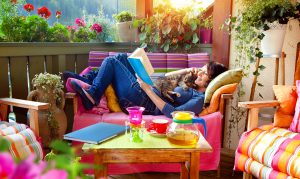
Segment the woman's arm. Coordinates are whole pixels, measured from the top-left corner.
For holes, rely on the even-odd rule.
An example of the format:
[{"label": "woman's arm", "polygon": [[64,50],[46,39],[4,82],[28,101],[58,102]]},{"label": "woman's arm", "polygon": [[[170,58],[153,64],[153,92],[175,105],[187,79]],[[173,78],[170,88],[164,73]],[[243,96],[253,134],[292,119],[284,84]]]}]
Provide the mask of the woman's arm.
[{"label": "woman's arm", "polygon": [[198,72],[198,68],[190,67],[192,68],[187,68],[174,71],[166,73],[165,76],[175,75],[184,74],[191,72],[193,72],[195,74],[199,73]]},{"label": "woman's arm", "polygon": [[151,86],[144,82],[138,77],[137,76],[137,81],[140,85],[141,87],[153,102],[157,107],[160,111],[162,111],[166,103],[167,102],[165,102],[154,92],[153,91]]}]

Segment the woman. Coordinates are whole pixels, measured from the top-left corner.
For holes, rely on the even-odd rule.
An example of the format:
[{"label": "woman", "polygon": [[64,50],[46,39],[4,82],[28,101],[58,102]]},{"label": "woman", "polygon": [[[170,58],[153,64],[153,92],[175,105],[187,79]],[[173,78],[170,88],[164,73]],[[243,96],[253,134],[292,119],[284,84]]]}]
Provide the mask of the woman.
[{"label": "woman", "polygon": [[191,111],[197,114],[201,112],[204,101],[204,93],[206,88],[211,80],[221,73],[228,69],[223,65],[215,62],[210,62],[200,69],[194,68],[183,69],[175,72],[178,73],[184,73],[193,72],[197,77],[195,84],[199,86],[197,90],[191,88],[186,91],[181,88],[180,86],[176,87],[174,91],[180,93],[181,97],[171,104],[161,97],[158,90],[143,82],[140,78],[136,77],[134,71],[128,62],[126,54],[118,54],[118,55],[106,58],[96,72],[90,72],[85,77],[81,77],[78,75],[71,72],[64,72],[64,80],[70,77],[76,78],[85,82],[91,85],[87,90],[82,89],[76,81],[71,81],[72,88],[79,94],[86,109],[91,109],[99,103],[100,99],[108,85],[112,84],[116,92],[120,106],[124,112],[127,107],[134,106],[141,106],[145,107],[144,114],[159,115],[163,114],[170,118],[173,111],[181,111],[179,110]]}]

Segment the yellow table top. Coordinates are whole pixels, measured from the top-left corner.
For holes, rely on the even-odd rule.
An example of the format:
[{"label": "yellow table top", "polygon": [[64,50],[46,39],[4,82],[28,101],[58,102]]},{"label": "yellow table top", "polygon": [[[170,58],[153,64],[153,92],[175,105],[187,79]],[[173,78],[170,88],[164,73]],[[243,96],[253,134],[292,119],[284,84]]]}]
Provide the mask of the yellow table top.
[{"label": "yellow table top", "polygon": [[212,147],[210,145],[204,138],[201,134],[198,142],[197,145],[192,145],[186,146],[176,145],[169,142],[166,137],[161,138],[152,136],[146,132],[145,132],[143,140],[143,142],[139,143],[137,143],[130,141],[128,136],[124,134],[113,138],[99,144],[91,144],[85,143],[82,148],[83,150],[104,149],[157,149],[170,149],[175,148],[190,149],[192,148],[197,149],[208,152],[212,151]]}]

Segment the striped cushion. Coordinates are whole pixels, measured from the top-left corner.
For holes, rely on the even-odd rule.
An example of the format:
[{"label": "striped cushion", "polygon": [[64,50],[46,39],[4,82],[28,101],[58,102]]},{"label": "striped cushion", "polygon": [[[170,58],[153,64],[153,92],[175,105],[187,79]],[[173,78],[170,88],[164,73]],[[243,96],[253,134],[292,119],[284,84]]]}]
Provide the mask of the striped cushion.
[{"label": "striped cushion", "polygon": [[32,130],[25,125],[24,124],[10,123],[0,121],[0,136],[4,137],[6,139],[10,142],[10,148],[9,148],[11,155],[19,159],[24,159],[28,157],[32,154],[36,154],[35,155],[39,161],[43,158],[43,152],[40,144],[37,140],[35,135]]},{"label": "striped cushion", "polygon": [[[184,54],[177,53],[147,53],[147,55],[151,62],[155,71],[154,77],[155,76],[162,75],[166,73],[167,72],[190,67],[201,67],[206,64],[209,60],[209,54],[207,53]],[[105,58],[109,56],[112,56],[118,54],[118,52],[107,52],[95,51],[91,51],[89,54],[89,58],[88,65],[92,67],[99,67],[102,63]],[[132,53],[128,53],[129,56]]]},{"label": "striped cushion", "polygon": [[245,132],[240,139],[238,147],[236,151],[235,162],[235,169],[239,170],[244,171],[253,175],[258,178],[286,178],[289,176],[300,178],[300,134],[292,132],[286,129],[269,126],[266,126],[262,128],[257,128],[249,132]]}]

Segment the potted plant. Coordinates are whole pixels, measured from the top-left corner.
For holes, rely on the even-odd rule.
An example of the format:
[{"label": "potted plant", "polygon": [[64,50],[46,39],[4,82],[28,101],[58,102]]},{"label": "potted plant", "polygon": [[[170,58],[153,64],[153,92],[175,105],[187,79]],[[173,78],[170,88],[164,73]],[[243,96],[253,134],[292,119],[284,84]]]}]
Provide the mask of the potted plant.
[{"label": "potted plant", "polygon": [[207,44],[213,43],[212,42],[212,34],[213,22],[213,18],[214,17],[210,16],[206,18],[201,20],[200,23],[200,43]]},{"label": "potted plant", "polygon": [[117,32],[119,36],[121,42],[132,42],[137,41],[137,28],[134,28],[133,25],[133,18],[134,18],[133,14],[127,11],[123,11],[121,12],[113,15],[113,18],[116,20],[117,24],[116,23],[117,28]]},{"label": "potted plant", "polygon": [[[237,16],[232,17],[227,20],[225,24],[229,25],[229,31],[234,32],[235,44],[237,52],[236,58],[239,59],[236,61],[241,63],[239,64],[245,64],[242,59],[248,60],[254,62],[256,57],[262,57],[263,53],[260,44],[263,39],[268,39],[270,33],[267,31],[274,28],[273,27],[277,28],[278,31],[283,28],[282,25],[287,23],[289,20],[294,18],[299,19],[299,3],[293,4],[288,0],[275,0],[263,1],[257,0],[253,1],[247,0],[242,0],[240,1],[242,9],[238,11]],[[281,53],[282,44],[283,40],[274,39],[270,45],[275,44],[279,46],[279,50]],[[285,30],[283,30],[283,35],[275,35],[278,37],[284,36]],[[269,51],[265,53],[278,53],[278,50],[273,52]],[[263,69],[264,67],[258,68]],[[254,72],[257,74],[259,72]]]},{"label": "potted plant", "polygon": [[54,139],[58,138],[62,139],[67,127],[67,120],[66,115],[63,110],[65,103],[64,93],[62,89],[63,89],[63,84],[60,76],[52,74],[46,73],[41,73],[36,75],[32,80],[32,85],[33,83],[34,90],[30,92],[27,98],[28,100],[42,102],[49,103],[50,106],[48,110],[39,111],[39,126],[40,136],[42,137],[42,141],[43,147],[48,147],[49,143]]},{"label": "potted plant", "polygon": [[202,10],[199,6],[193,5],[178,9],[173,7],[166,3],[167,4],[160,4],[153,9],[153,16],[140,20],[139,25],[140,31],[141,31],[139,36],[142,47],[147,47],[151,51],[161,51],[165,52],[172,51],[182,51],[187,52],[194,46],[199,43],[199,33],[200,17]]}]

